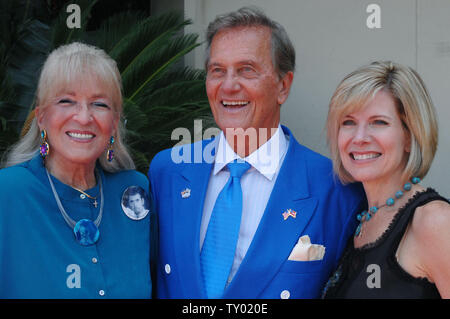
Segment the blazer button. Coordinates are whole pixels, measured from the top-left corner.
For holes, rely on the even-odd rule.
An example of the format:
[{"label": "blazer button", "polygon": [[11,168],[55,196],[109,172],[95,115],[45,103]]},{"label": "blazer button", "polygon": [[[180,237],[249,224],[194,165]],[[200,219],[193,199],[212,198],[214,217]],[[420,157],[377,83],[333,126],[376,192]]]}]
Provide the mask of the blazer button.
[{"label": "blazer button", "polygon": [[281,299],[289,299],[290,297],[290,292],[287,290],[283,290],[280,295]]},{"label": "blazer button", "polygon": [[170,274],[171,272],[171,266],[168,264],[165,265],[165,270],[166,274]]}]

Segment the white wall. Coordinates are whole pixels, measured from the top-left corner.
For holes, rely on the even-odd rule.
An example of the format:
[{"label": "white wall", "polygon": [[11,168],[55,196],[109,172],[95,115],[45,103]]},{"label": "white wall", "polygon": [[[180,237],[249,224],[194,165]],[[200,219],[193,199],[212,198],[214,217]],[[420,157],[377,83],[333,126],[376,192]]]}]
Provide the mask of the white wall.
[{"label": "white wall", "polygon": [[[436,107],[440,125],[438,150],[430,172],[422,184],[437,189],[443,196],[450,197],[450,128],[449,124],[450,115],[450,0],[293,0],[184,0],[185,15],[195,22],[187,31],[199,33],[203,42],[207,24],[214,19],[216,15],[235,10],[246,5],[255,5],[264,10],[266,14],[283,25],[294,43],[297,55],[297,68],[289,99],[282,107],[281,122],[292,130],[299,142],[325,155],[329,155],[326,143],[324,125],[330,98],[340,80],[347,74],[361,65],[380,59],[392,60],[415,68],[423,78],[429,90]],[[381,29],[369,29],[366,24],[367,17],[371,14],[366,12],[367,5],[377,3],[381,9]],[[204,46],[191,53],[186,59],[187,64],[203,69]]]}]

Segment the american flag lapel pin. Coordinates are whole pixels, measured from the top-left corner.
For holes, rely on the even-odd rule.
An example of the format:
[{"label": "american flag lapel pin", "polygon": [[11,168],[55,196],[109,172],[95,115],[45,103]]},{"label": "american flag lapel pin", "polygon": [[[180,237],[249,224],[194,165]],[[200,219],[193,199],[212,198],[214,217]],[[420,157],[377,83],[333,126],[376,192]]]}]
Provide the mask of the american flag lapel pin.
[{"label": "american flag lapel pin", "polygon": [[285,221],[286,220],[290,217],[295,218],[296,218],[297,212],[292,209],[288,209],[282,214]]}]

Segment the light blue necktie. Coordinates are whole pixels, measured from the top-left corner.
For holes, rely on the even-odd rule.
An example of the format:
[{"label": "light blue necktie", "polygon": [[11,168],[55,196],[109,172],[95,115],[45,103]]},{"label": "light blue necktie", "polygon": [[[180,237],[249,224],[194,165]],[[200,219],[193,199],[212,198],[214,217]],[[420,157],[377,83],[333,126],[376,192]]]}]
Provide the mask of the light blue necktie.
[{"label": "light blue necktie", "polygon": [[227,165],[230,172],[230,177],[222,190],[218,196],[210,219],[202,249],[200,258],[206,291],[208,298],[220,298],[223,294],[226,284],[233,262],[239,233],[242,210],[242,191],[240,183],[240,179],[245,172],[252,166],[245,162],[238,162],[234,161]]}]

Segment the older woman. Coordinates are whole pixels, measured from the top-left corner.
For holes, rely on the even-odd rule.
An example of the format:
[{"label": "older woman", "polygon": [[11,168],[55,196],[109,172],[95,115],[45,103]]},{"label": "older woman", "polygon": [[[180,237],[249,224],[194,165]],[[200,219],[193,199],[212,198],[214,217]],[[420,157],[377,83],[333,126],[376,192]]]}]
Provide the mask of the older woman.
[{"label": "older woman", "polygon": [[121,202],[123,193],[132,185],[148,191],[148,182],[145,176],[133,170],[134,164],[122,141],[123,131],[120,120],[122,105],[120,74],[114,61],[100,49],[80,43],[73,43],[58,48],[50,54],[43,67],[37,87],[35,117],[28,132],[10,151],[6,165],[0,172],[0,298],[149,298],[151,294],[151,283],[149,266],[149,215],[145,214],[138,219],[131,219],[122,211]]},{"label": "older woman", "polygon": [[362,67],[345,77],[336,90],[331,100],[327,123],[328,136],[335,172],[343,182],[362,181],[368,201],[368,209],[357,216],[359,225],[343,256],[339,267],[326,286],[324,294],[328,298],[450,298],[450,206],[448,200],[441,196],[433,189],[420,186],[420,181],[428,172],[437,147],[437,124],[431,100],[423,82],[417,73],[409,67],[390,62],[376,62]]}]

